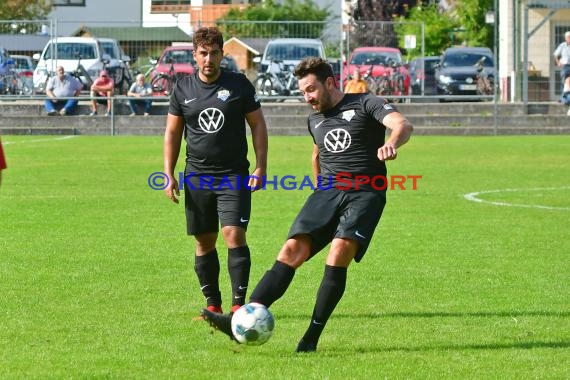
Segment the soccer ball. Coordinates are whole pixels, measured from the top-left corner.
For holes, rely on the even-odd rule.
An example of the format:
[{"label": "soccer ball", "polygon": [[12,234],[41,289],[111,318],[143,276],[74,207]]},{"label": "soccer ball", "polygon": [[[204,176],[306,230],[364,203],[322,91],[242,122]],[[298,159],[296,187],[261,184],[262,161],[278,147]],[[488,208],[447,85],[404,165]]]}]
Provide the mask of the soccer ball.
[{"label": "soccer ball", "polygon": [[239,308],[232,316],[231,325],[232,332],[237,341],[243,344],[254,345],[261,345],[267,342],[273,333],[274,327],[274,319],[272,314],[264,305],[257,303],[249,303]]}]

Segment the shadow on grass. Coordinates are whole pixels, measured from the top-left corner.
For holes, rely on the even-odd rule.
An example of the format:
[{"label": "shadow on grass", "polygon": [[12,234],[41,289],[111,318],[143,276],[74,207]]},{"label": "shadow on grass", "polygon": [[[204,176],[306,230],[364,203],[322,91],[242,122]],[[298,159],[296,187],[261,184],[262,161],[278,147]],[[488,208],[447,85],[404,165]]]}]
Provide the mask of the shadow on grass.
[{"label": "shadow on grass", "polygon": [[[370,344],[365,346],[346,348],[335,347],[333,351],[323,350],[325,355],[347,354],[349,352],[357,353],[392,352],[418,352],[464,350],[494,350],[517,349],[537,349],[541,348],[558,349],[565,349],[570,348],[570,340],[536,341],[530,340],[526,341],[501,342],[454,344],[455,343],[412,346],[385,346]],[[483,318],[502,317],[515,319],[522,317],[559,317],[566,318],[570,317],[570,312],[540,311],[501,311],[499,312],[417,312],[363,313],[349,314],[345,313],[333,314],[330,319],[343,319],[366,320],[400,318]],[[275,318],[280,319],[301,319],[310,317],[305,315],[290,313],[283,313]]]},{"label": "shadow on grass", "polygon": [[444,344],[424,346],[398,346],[388,347],[358,348],[355,352],[394,352],[398,351],[405,352],[442,351],[453,350],[491,350],[514,349],[535,349],[540,348],[561,349],[570,348],[570,341],[526,341],[520,342],[498,343],[463,344]]},{"label": "shadow on grass", "polygon": [[[570,312],[564,311],[506,311],[502,312],[391,312],[357,313],[353,314],[341,313],[334,313],[330,318],[341,319],[360,319],[383,318],[445,318],[494,317],[509,317],[513,318],[520,317],[570,317]],[[283,319],[294,319],[308,317],[308,315],[296,313],[280,313],[278,318]]]}]

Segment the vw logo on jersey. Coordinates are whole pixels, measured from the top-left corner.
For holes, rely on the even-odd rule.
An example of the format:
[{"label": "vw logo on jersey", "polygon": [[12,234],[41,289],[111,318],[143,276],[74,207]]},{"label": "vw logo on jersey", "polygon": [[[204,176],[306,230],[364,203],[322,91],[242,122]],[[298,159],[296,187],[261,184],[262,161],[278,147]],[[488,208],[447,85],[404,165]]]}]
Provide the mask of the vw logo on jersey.
[{"label": "vw logo on jersey", "polygon": [[224,124],[224,115],[219,109],[215,108],[207,108],[200,113],[198,117],[198,123],[200,127],[204,132],[209,133],[216,133],[221,129]]},{"label": "vw logo on jersey", "polygon": [[351,141],[351,137],[349,133],[345,130],[341,128],[337,128],[328,132],[324,138],[324,144],[327,150],[333,153],[339,153],[344,151],[350,147]]},{"label": "vw logo on jersey", "polygon": [[223,101],[225,101],[230,95],[230,91],[226,90],[219,90],[218,93],[217,97]]}]

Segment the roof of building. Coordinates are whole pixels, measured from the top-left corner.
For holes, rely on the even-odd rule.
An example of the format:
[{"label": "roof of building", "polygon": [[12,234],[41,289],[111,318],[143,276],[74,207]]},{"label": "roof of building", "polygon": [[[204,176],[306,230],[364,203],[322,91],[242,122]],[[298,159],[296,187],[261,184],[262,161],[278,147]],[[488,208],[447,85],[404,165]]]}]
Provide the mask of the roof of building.
[{"label": "roof of building", "polygon": [[[264,50],[267,44],[273,38],[240,38],[239,41],[249,49],[253,53],[257,55],[261,54]],[[238,40],[237,37],[236,40]],[[231,37],[234,38],[236,37]]]},{"label": "roof of building", "polygon": [[[245,48],[250,51],[255,55],[259,55],[260,53],[260,51],[255,48],[247,43],[243,40],[236,37],[231,37],[231,38],[224,42],[224,46],[229,43],[233,41],[237,42],[239,44]],[[250,43],[252,42],[250,41],[249,41]]]},{"label": "roof of building", "polygon": [[31,35],[9,34],[0,34],[0,45],[10,52],[13,51],[20,51],[41,52],[51,37],[47,35]]},{"label": "roof of building", "polygon": [[74,36],[92,36],[100,38],[106,37],[116,39],[120,41],[189,41],[191,37],[179,28],[177,27],[92,27],[83,25],[71,35]]}]

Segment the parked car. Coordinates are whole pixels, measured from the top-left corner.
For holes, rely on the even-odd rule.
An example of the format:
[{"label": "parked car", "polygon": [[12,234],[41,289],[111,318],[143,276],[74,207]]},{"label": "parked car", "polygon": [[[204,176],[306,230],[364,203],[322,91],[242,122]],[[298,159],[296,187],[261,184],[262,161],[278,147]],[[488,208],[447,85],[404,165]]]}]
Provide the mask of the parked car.
[{"label": "parked car", "polygon": [[[47,80],[49,77],[55,75],[56,67],[63,66],[66,72],[73,73],[77,71],[80,63],[86,74],[79,76],[85,87],[84,90],[88,90],[89,84],[96,79],[104,68],[104,60],[111,58],[103,48],[99,39],[88,37],[59,37],[49,40],[41,53],[37,53],[33,55],[33,59],[37,62],[33,77],[34,89],[37,93],[44,93]],[[117,41],[113,42],[118,45]]]},{"label": "parked car", "polygon": [[340,87],[340,80],[341,76],[342,60],[339,58],[329,58],[328,61],[332,68],[337,87],[341,88]]},{"label": "parked car", "polygon": [[[436,88],[435,67],[440,62],[441,56],[430,56],[428,57],[422,57],[412,60],[409,65],[409,70],[410,74],[412,95],[434,95],[437,93]],[[422,90],[422,85],[423,87],[423,93]]]},{"label": "parked car", "polygon": [[184,75],[190,75],[196,72],[196,63],[193,54],[193,45],[177,45],[175,46],[169,46],[164,49],[159,58],[153,73],[151,75],[151,80],[155,77],[161,74],[170,74],[171,66],[177,76]]},{"label": "parked car", "polygon": [[117,95],[118,94],[126,95],[133,81],[129,69],[130,57],[124,53],[117,40],[110,38],[97,38],[98,41],[102,50],[105,67],[114,81]]},{"label": "parked car", "polygon": [[229,71],[237,72],[241,72],[237,64],[237,63],[233,57],[229,55],[225,55],[222,59],[220,65],[222,69],[225,69]]},{"label": "parked car", "polygon": [[[443,54],[440,61],[436,66],[436,82],[437,94],[449,96],[454,95],[478,95],[478,91],[477,82],[481,75],[485,75],[493,87],[495,77],[494,70],[494,59],[492,51],[488,48],[484,47],[456,47],[446,49]],[[485,72],[481,74],[481,67],[478,67],[478,62],[482,63],[482,68]],[[445,98],[440,98],[440,101],[450,100]]]},{"label": "parked car", "polygon": [[33,87],[33,72],[35,68],[33,60],[30,56],[22,55],[10,55],[13,62],[13,70],[17,72],[21,78],[25,81],[27,88],[32,89]]},{"label": "parked car", "polygon": [[9,74],[13,67],[13,62],[9,55],[7,50],[0,46],[0,93],[3,94],[7,92],[10,92],[10,88],[9,88],[11,80],[8,79]]},{"label": "parked car", "polygon": [[344,84],[350,77],[356,68],[359,70],[362,76],[369,84],[369,91],[381,95],[406,95],[410,94],[410,75],[403,61],[400,50],[396,48],[386,47],[374,47],[370,46],[355,48],[350,55],[348,61],[344,66],[341,75]]},{"label": "parked car", "polygon": [[264,50],[262,58],[257,57],[253,61],[259,63],[258,69],[259,73],[265,73],[273,61],[280,61],[286,69],[296,66],[303,58],[310,56],[326,59],[325,51],[323,43],[319,39],[297,38],[280,38],[269,41]]}]

